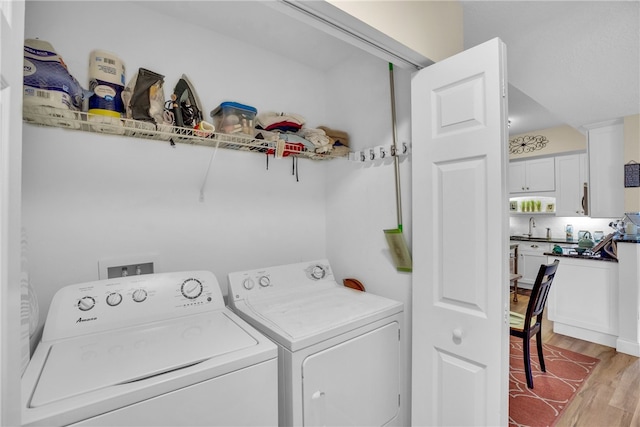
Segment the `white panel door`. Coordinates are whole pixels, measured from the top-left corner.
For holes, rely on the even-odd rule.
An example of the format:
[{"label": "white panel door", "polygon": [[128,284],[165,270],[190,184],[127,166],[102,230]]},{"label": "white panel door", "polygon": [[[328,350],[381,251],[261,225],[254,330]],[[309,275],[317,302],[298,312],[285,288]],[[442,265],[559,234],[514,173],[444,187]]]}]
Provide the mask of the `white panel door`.
[{"label": "white panel door", "polygon": [[[24,26],[25,1],[11,0],[0,0],[0,236],[0,379],[0,425],[20,425],[20,393],[15,391],[20,389],[21,361],[23,368],[28,355],[28,321],[21,324],[21,218],[22,112],[22,102]],[[21,332],[26,334],[26,340],[21,341]]]},{"label": "white panel door", "polygon": [[506,95],[506,47],[498,38],[485,43],[433,65],[415,74],[412,79],[413,181],[413,296],[412,425],[462,426],[473,425],[506,425],[508,412],[508,331],[507,327],[508,301],[508,227]]}]

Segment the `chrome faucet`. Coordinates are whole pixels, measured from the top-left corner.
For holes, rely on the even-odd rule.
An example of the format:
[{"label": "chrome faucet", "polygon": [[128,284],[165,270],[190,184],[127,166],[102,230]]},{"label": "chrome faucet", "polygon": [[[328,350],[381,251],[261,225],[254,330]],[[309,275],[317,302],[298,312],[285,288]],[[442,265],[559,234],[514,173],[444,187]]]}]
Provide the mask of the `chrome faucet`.
[{"label": "chrome faucet", "polygon": [[528,235],[531,239],[532,235],[532,228],[535,228],[535,221],[533,217],[530,217],[529,222],[529,231]]}]

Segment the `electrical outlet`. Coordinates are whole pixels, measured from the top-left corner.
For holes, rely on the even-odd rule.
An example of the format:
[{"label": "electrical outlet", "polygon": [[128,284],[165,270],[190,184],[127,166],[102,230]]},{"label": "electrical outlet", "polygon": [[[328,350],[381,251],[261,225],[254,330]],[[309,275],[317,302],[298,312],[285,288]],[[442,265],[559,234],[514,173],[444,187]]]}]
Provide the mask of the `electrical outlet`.
[{"label": "electrical outlet", "polygon": [[99,272],[99,280],[141,274],[152,274],[158,270],[157,255],[153,254],[142,254],[138,255],[130,255],[98,260]]},{"label": "electrical outlet", "polygon": [[148,262],[144,263],[140,263],[124,265],[109,267],[107,269],[107,278],[123,277],[131,275],[150,274],[154,273],[154,266],[153,262]]}]

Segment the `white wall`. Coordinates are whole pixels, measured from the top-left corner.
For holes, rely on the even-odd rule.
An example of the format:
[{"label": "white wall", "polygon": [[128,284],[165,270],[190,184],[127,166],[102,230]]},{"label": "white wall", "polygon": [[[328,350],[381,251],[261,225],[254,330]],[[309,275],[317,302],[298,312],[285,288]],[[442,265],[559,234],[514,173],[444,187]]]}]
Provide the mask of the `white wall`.
[{"label": "white wall", "polygon": [[[385,1],[379,0],[372,2],[335,0],[328,0],[328,2],[397,40],[435,62],[440,61],[463,50],[463,16],[462,5],[457,1],[405,1],[397,0]],[[420,28],[419,33],[415,28]]]},{"label": "white wall", "polygon": [[[202,269],[214,271],[226,293],[226,275],[232,271],[328,257],[338,280],[352,276],[364,282],[368,291],[404,302],[406,311],[404,370],[408,379],[410,363],[411,275],[395,271],[382,229],[397,228],[393,163],[357,164],[341,159],[321,162],[304,159],[298,161],[300,183],[291,175],[292,159],[270,160],[268,172],[264,155],[220,149],[217,153],[206,184],[205,201],[199,202],[199,191],[214,149],[180,144],[172,149],[168,143],[24,125],[23,223],[28,232],[30,277],[42,305],[40,324],[44,322],[51,297],[64,285],[98,279],[98,261],[106,258],[155,254],[158,271]],[[137,7],[120,1],[99,9],[102,22],[118,21],[123,32],[95,29],[95,20],[85,18],[95,14],[95,2],[31,2],[27,3],[26,38],[38,37],[53,44],[79,82],[87,87],[89,51],[98,48],[116,53],[127,64],[127,79],[141,66],[165,75],[165,97],[183,72],[189,76],[208,112],[223,101],[231,100],[256,106],[259,111],[274,110],[301,113],[311,126],[324,125],[349,132],[353,150],[392,144],[388,63],[368,55],[338,62],[325,73],[197,27],[189,27],[189,37],[211,46],[225,46],[225,64],[220,62],[219,49],[198,49],[186,44],[175,50],[166,33],[176,22],[143,9],[149,24],[141,25]],[[410,74],[405,70],[395,69],[399,142],[410,142]],[[405,238],[411,243],[410,160],[404,157],[402,164]],[[62,16],[74,26],[62,26],[50,16]],[[406,380],[405,402],[410,402],[409,384]],[[409,408],[406,404],[404,417],[408,420]]]},{"label": "white wall", "polygon": [[[199,193],[213,149],[179,144],[174,150],[166,143],[45,128],[24,125],[23,221],[29,236],[29,261],[31,277],[43,307],[41,324],[53,293],[63,285],[98,279],[98,259],[150,253],[158,255],[157,271],[203,268],[212,270],[226,289],[226,274],[231,271],[326,256],[324,182],[326,163],[299,160],[299,183],[291,174],[291,159],[271,160],[267,172],[264,155],[220,149],[208,178],[204,203],[199,202]],[[312,126],[325,123],[326,86],[324,74],[310,68],[197,27],[189,27],[188,37],[204,43],[171,45],[165,30],[175,26],[175,21],[123,3],[100,7],[93,2],[28,2],[26,16],[26,38],[39,38],[51,42],[78,81],[88,87],[88,65],[90,51],[97,48],[115,52],[127,65],[127,79],[141,66],[165,75],[165,97],[183,72],[191,78],[207,113],[222,101],[231,100],[252,104],[261,110],[291,111],[304,115]],[[92,18],[99,10],[101,22],[118,22],[123,31],[103,31]],[[217,58],[220,49],[202,49],[202,45],[226,46],[224,67]],[[74,25],[65,26],[51,16],[62,16]],[[281,78],[281,70],[287,69],[287,86],[283,89]],[[145,16],[149,23],[142,25],[139,16]]]},{"label": "white wall", "polygon": [[[410,390],[411,342],[411,274],[397,272],[382,230],[397,228],[394,168],[392,159],[367,163],[336,161],[329,163],[326,190],[327,212],[326,220],[327,248],[331,263],[339,278],[353,277],[361,281],[369,292],[402,301],[405,307],[404,358],[403,369],[407,380],[403,394],[409,403]],[[355,120],[363,125],[354,129],[352,149],[359,150],[380,145],[389,146],[393,143],[388,64],[372,58],[371,63],[364,67],[362,62],[344,64],[328,77],[330,85],[340,87],[344,81],[365,83],[359,86],[362,92],[353,97],[352,91],[342,90],[338,92],[329,112],[330,121],[341,124],[339,120]],[[394,72],[395,82],[398,143],[410,141],[410,76],[407,71],[395,68]],[[405,240],[411,245],[411,166],[410,157],[403,157],[400,165],[403,208],[403,227]],[[407,425],[409,420],[407,411],[405,417]]]},{"label": "white wall", "polygon": [[[197,199],[213,149],[179,144],[173,149],[166,143],[24,125],[23,223],[29,235],[30,276],[42,305],[41,325],[53,294],[64,285],[98,279],[98,260],[128,255],[157,254],[157,271],[204,269],[213,271],[225,289],[227,272],[328,256],[339,279],[352,276],[363,280],[369,291],[403,301],[408,310],[410,301],[410,275],[397,273],[392,265],[382,230],[396,227],[393,168],[389,163],[358,165],[340,159],[324,162],[299,159],[299,183],[291,174],[291,159],[270,160],[268,172],[264,155],[226,150],[218,151],[207,181],[204,203]],[[98,48],[116,53],[126,63],[128,79],[139,66],[164,74],[166,98],[180,75],[185,72],[194,84],[207,113],[222,101],[232,100],[256,106],[259,111],[273,110],[301,113],[312,127],[323,124],[349,132],[354,149],[391,143],[388,63],[373,57],[340,62],[327,74],[198,27],[189,27],[189,37],[210,46],[225,46],[225,64],[220,63],[219,49],[202,49],[202,44],[172,47],[165,31],[176,22],[143,9],[149,24],[141,25],[136,6],[120,2],[99,9],[102,23],[118,21],[122,32],[95,28],[95,2],[31,2],[27,3],[26,38],[38,37],[53,44],[79,82],[87,87],[89,51]],[[409,73],[396,69],[399,140],[409,142]],[[405,234],[410,241],[409,160],[402,162]],[[64,26],[51,16],[62,16],[74,25]],[[286,89],[282,85],[282,70],[286,68]]]}]

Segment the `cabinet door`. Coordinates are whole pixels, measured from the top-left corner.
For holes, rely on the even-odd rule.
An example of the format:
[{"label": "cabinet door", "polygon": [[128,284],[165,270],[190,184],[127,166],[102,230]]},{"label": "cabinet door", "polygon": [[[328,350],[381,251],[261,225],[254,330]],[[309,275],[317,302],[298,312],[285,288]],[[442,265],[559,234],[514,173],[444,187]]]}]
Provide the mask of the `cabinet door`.
[{"label": "cabinet door", "polygon": [[519,193],[526,192],[525,171],[525,161],[520,161],[516,162],[509,162],[509,173],[508,177],[509,193]]},{"label": "cabinet door", "polygon": [[545,158],[539,159],[509,162],[509,167],[508,184],[510,193],[521,193],[555,191],[555,163],[553,158]]},{"label": "cabinet door", "polygon": [[541,254],[521,253],[519,255],[520,259],[518,265],[518,269],[520,274],[522,274],[522,278],[517,282],[520,284],[525,284],[534,285],[540,266],[546,262],[547,257]]},{"label": "cabinet door", "polygon": [[576,155],[559,156],[555,158],[556,176],[556,216],[575,216],[586,215],[583,205],[584,195],[584,186],[586,183],[586,154],[574,154]]},{"label": "cabinet door", "polygon": [[[618,285],[617,264],[603,261],[575,260],[560,257],[560,264],[550,291],[548,316],[550,320],[590,331],[594,331],[614,335],[618,333]],[[553,262],[554,258],[549,257],[549,262]]]},{"label": "cabinet door", "polygon": [[616,218],[622,216],[624,211],[623,158],[623,124],[615,124],[589,130],[588,137],[589,170],[590,184],[590,216],[600,218]]},{"label": "cabinet door", "polygon": [[543,159],[530,160],[526,161],[526,183],[527,191],[533,192],[548,191],[555,191],[555,163],[553,158],[545,158]]},{"label": "cabinet door", "polygon": [[542,254],[551,250],[550,245],[545,243],[534,243],[528,242],[519,245],[519,250],[518,271],[523,277],[518,282],[521,284],[534,285],[540,266],[547,263],[547,256]]},{"label": "cabinet door", "polygon": [[398,415],[400,398],[399,385],[399,358],[400,348],[398,323],[393,322],[353,339],[311,355],[304,360],[302,367],[303,380],[304,426],[386,425]]}]

